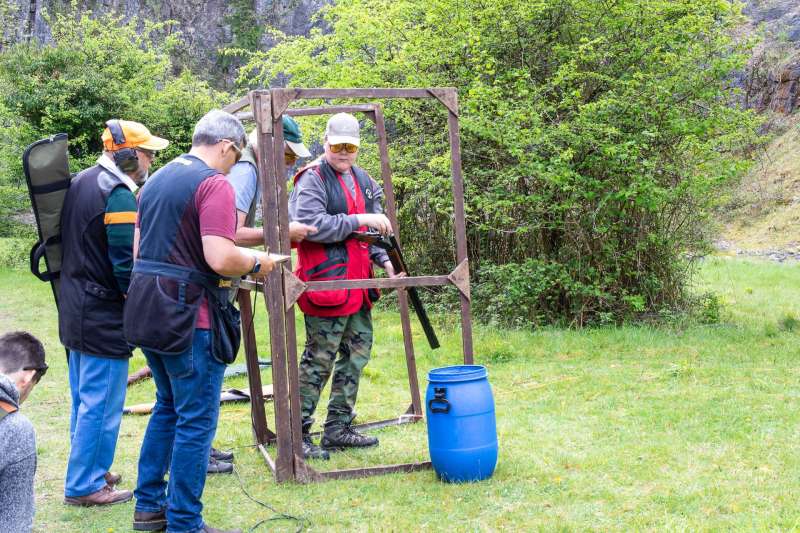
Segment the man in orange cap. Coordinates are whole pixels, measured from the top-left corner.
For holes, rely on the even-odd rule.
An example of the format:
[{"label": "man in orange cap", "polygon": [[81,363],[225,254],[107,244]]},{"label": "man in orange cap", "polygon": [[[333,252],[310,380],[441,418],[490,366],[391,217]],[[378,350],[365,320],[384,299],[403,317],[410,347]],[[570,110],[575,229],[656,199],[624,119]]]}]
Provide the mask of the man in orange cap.
[{"label": "man in orange cap", "polygon": [[133,265],[132,251],[137,205],[134,193],[147,176],[156,151],[167,148],[169,141],[152,135],[145,126],[136,122],[112,120],[101,136],[105,150],[96,164],[80,173],[73,180],[66,196],[61,218],[63,257],[60,278],[59,307],[59,331],[61,342],[69,351],[69,379],[72,401],[70,428],[71,449],[66,474],[64,503],[70,505],[106,505],[124,502],[132,498],[131,491],[115,489],[122,477],[109,471],[113,461],[125,397],[130,349],[123,336],[123,308]]}]

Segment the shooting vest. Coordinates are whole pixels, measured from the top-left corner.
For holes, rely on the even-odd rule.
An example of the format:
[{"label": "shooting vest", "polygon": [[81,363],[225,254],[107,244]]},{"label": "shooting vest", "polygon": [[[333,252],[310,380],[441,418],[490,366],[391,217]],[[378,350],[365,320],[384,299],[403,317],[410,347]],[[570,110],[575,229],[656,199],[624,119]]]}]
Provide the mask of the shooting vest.
[{"label": "shooting vest", "polygon": [[[125,337],[130,344],[163,355],[178,355],[191,348],[198,312],[204,296],[208,298],[209,316],[211,321],[212,353],[220,362],[230,363],[238,352],[239,334],[238,312],[228,301],[229,279],[218,275],[210,268],[205,260],[200,230],[199,215],[195,202],[195,194],[201,184],[219,173],[193,155],[182,155],[155,173],[142,190],[139,201],[139,254],[135,261],[125,309],[124,322]],[[225,320],[232,320],[229,331]],[[228,312],[233,316],[222,316]]]},{"label": "shooting vest", "polygon": [[[351,279],[364,279],[373,277],[368,244],[353,239],[332,243],[318,243],[305,239],[297,245],[298,263],[295,275],[303,281],[321,281]],[[340,173],[336,172],[323,158],[320,162],[316,162],[302,169],[294,178],[294,184],[305,171],[310,170],[323,182],[326,192],[326,210],[329,215],[374,213],[374,201],[369,175],[362,169],[353,165],[352,170],[355,186],[355,195],[351,194]],[[378,297],[378,292],[370,289],[343,289],[326,291],[304,292],[298,300],[298,305],[303,312],[311,316],[326,317],[348,316],[359,311],[364,304],[370,307]]]},{"label": "shooting vest", "polygon": [[248,211],[245,220],[245,227],[255,227],[257,206],[259,197],[260,187],[260,181],[258,178],[258,166],[255,157],[253,146],[249,143],[244,149],[241,157],[239,163],[243,162],[252,165],[252,166],[256,173],[256,188]]},{"label": "shooting vest", "polygon": [[108,172],[99,165],[95,165],[77,175],[69,187],[61,214],[63,258],[61,269],[59,293],[59,333],[61,342],[65,347],[99,357],[126,358],[131,356],[131,351],[123,336],[123,307],[124,299],[113,273],[113,266],[108,256],[108,244],[104,219],[108,197],[115,188],[125,186],[118,176]]}]

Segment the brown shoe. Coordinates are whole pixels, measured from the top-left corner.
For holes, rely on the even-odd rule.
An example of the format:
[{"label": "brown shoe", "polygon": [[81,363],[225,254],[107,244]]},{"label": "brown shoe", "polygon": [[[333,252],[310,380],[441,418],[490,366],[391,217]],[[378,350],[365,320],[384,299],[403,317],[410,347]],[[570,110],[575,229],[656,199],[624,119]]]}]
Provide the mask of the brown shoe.
[{"label": "brown shoe", "polygon": [[167,526],[167,522],[164,509],[155,513],[143,511],[134,511],[133,529],[136,531],[161,531],[165,530]]},{"label": "brown shoe", "polygon": [[68,505],[83,506],[95,506],[110,505],[127,502],[131,500],[133,496],[133,492],[126,490],[116,490],[112,487],[108,485],[96,492],[85,496],[75,497],[64,497],[64,504]]},{"label": "brown shoe", "polygon": [[104,479],[108,485],[112,487],[121,483],[122,478],[121,474],[109,471],[104,475]]}]

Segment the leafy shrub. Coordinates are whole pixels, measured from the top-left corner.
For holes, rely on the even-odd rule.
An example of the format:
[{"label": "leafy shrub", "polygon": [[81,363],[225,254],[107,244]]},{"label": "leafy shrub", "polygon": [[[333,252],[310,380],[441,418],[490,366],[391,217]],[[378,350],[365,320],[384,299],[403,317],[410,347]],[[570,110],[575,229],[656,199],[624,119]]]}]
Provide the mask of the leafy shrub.
[{"label": "leafy shrub", "polygon": [[707,292],[696,298],[695,303],[695,314],[699,322],[705,324],[716,324],[720,322],[722,307],[719,297],[715,293]]},{"label": "leafy shrub", "polygon": [[[744,65],[750,43],[734,41],[734,29],[741,20],[739,3],[701,0],[623,0],[611,3],[592,0],[498,0],[488,3],[475,0],[339,0],[321,11],[321,26],[308,37],[287,37],[271,51],[254,54],[242,77],[259,85],[286,79],[295,87],[457,87],[458,92],[470,259],[478,290],[474,302],[481,317],[516,323],[615,321],[636,313],[686,306],[687,259],[708,248],[707,218],[720,189],[747,168],[748,150],[755,141],[758,117],[731,105],[730,74]],[[451,271],[454,261],[446,116],[434,101],[395,100],[384,103],[403,242],[415,272],[440,273]],[[378,167],[372,153],[360,154],[365,166]],[[532,279],[525,281],[525,268],[533,268]]]},{"label": "leafy shrub", "polygon": [[0,148],[0,181],[21,183],[22,179],[21,155],[25,146],[38,139],[63,131],[70,136],[70,164],[74,172],[92,165],[102,150],[100,136],[107,119],[120,118],[142,122],[155,133],[172,141],[172,145],[161,157],[163,161],[186,150],[190,143],[192,127],[200,116],[223,101],[223,95],[212,90],[189,72],[175,74],[167,52],[180,37],[176,33],[164,40],[154,34],[165,26],[146,23],[139,29],[140,20],[134,19],[124,24],[121,17],[106,14],[93,19],[90,11],[49,16],[48,22],[52,31],[52,42],[44,45],[36,43],[18,43],[0,52]]},{"label": "leafy shrub", "polygon": [[36,239],[34,238],[27,239],[21,238],[10,238],[0,237],[0,268],[8,268],[22,270],[28,269],[29,265],[29,256],[30,250]]},{"label": "leafy shrub", "polygon": [[784,331],[791,332],[796,330],[800,326],[800,322],[797,318],[793,313],[785,313],[779,321],[780,329]]},{"label": "leafy shrub", "polygon": [[568,307],[585,298],[594,288],[575,282],[565,266],[558,263],[529,259],[521,263],[510,263],[501,265],[485,264],[478,271],[479,280],[474,289],[474,311],[477,318],[501,325],[517,327],[565,322],[565,317],[582,316],[581,311]]},{"label": "leafy shrub", "polygon": [[21,217],[27,214],[30,207],[30,203],[27,189],[20,187],[4,186],[0,185],[0,237],[9,237],[28,238],[36,240],[36,231],[30,220],[22,220]]}]

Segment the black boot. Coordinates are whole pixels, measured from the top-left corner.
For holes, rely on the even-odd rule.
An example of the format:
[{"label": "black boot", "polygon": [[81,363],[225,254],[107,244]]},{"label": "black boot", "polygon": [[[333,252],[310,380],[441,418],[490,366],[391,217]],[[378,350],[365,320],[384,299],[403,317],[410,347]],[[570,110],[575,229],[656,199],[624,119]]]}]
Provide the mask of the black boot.
[{"label": "black boot", "polygon": [[302,436],[303,442],[302,447],[304,459],[320,459],[327,460],[330,458],[329,453],[321,448],[313,442],[310,433],[311,426],[313,425],[313,419],[303,422],[303,432]]},{"label": "black boot", "polygon": [[233,464],[228,462],[220,461],[211,456],[207,465],[207,474],[229,474],[233,472]]},{"label": "black boot", "polygon": [[219,461],[227,462],[232,463],[234,460],[234,456],[233,452],[225,452],[216,448],[212,447],[210,452],[210,456]]},{"label": "black boot", "polygon": [[325,430],[321,442],[321,447],[325,450],[341,450],[347,448],[360,448],[377,446],[379,442],[377,438],[362,434],[354,429],[351,424],[339,423],[337,424],[326,424]]}]

